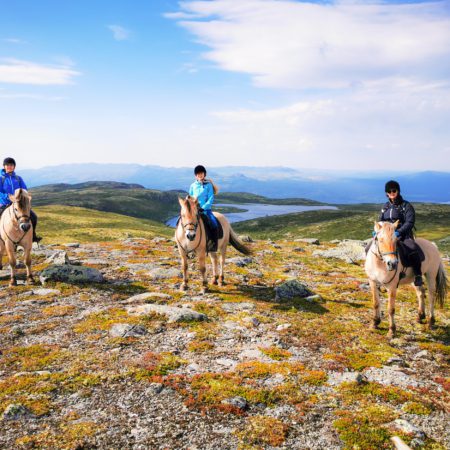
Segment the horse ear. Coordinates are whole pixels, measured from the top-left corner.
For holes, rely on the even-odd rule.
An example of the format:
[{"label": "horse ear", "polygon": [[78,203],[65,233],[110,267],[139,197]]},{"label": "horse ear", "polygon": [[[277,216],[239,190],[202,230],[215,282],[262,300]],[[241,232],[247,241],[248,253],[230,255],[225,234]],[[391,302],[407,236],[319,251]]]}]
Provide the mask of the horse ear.
[{"label": "horse ear", "polygon": [[16,201],[15,196],[11,195],[12,194],[8,194],[8,197],[11,202],[15,202]]},{"label": "horse ear", "polygon": [[379,222],[374,222],[374,229],[377,233],[378,232],[380,231],[382,227]]},{"label": "horse ear", "polygon": [[399,227],[400,221],[398,220],[392,225],[394,225],[394,229],[397,229],[398,225]]}]

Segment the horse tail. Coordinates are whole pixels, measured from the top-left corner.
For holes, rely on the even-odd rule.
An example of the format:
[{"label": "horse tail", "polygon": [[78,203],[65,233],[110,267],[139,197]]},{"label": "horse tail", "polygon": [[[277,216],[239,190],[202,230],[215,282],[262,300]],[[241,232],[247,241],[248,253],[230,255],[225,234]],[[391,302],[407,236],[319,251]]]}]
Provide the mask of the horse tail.
[{"label": "horse tail", "polygon": [[438,306],[442,308],[444,306],[444,302],[447,295],[448,287],[448,282],[445,270],[443,265],[441,261],[438,272],[436,276],[436,299]]},{"label": "horse tail", "polygon": [[249,248],[242,242],[234,231],[230,225],[230,244],[237,250],[241,253],[245,255],[250,255],[251,253],[251,249]]}]

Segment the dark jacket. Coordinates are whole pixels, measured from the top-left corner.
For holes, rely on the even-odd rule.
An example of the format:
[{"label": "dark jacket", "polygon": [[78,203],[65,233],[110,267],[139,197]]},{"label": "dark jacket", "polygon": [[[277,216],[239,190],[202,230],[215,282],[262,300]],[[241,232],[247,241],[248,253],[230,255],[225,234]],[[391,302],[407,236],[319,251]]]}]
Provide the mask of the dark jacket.
[{"label": "dark jacket", "polygon": [[3,168],[0,175],[1,176],[0,183],[0,206],[4,205],[8,206],[11,202],[7,194],[13,195],[16,189],[22,188],[23,189],[28,189],[22,178],[14,172],[10,174],[6,173]]},{"label": "dark jacket", "polygon": [[379,221],[387,221],[393,223],[399,220],[400,223],[396,230],[399,234],[401,239],[413,238],[413,230],[415,223],[415,212],[414,207],[400,196],[399,195],[394,203],[387,201],[380,212]]}]

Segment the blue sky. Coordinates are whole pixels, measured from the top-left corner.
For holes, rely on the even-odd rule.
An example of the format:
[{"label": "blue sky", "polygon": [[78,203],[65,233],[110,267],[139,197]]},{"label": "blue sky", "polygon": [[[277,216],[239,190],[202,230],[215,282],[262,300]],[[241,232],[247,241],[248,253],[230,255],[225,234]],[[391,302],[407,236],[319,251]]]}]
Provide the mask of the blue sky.
[{"label": "blue sky", "polygon": [[15,156],[20,167],[27,168],[64,163],[87,162],[137,163],[170,166],[208,165],[280,165],[331,169],[380,170],[393,163],[405,170],[450,170],[450,2],[385,2],[349,1],[314,3],[286,0],[133,1],[39,0],[0,1],[0,148],[4,156]]}]

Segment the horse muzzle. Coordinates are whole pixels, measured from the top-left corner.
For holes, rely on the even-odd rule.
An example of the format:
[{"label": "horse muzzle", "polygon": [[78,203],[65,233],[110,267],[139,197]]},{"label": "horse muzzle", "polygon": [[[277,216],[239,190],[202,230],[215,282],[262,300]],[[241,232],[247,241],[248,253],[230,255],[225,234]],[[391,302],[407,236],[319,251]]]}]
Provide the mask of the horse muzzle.
[{"label": "horse muzzle", "polygon": [[20,229],[25,232],[29,231],[30,227],[31,229],[31,224],[28,222],[24,222],[19,225]]},{"label": "horse muzzle", "polygon": [[397,269],[398,264],[398,260],[396,259],[394,260],[388,260],[386,263],[386,264],[388,271],[392,271]]},{"label": "horse muzzle", "polygon": [[189,230],[186,234],[187,239],[192,242],[192,240],[193,242],[196,236],[196,233],[195,232],[191,232]]}]

